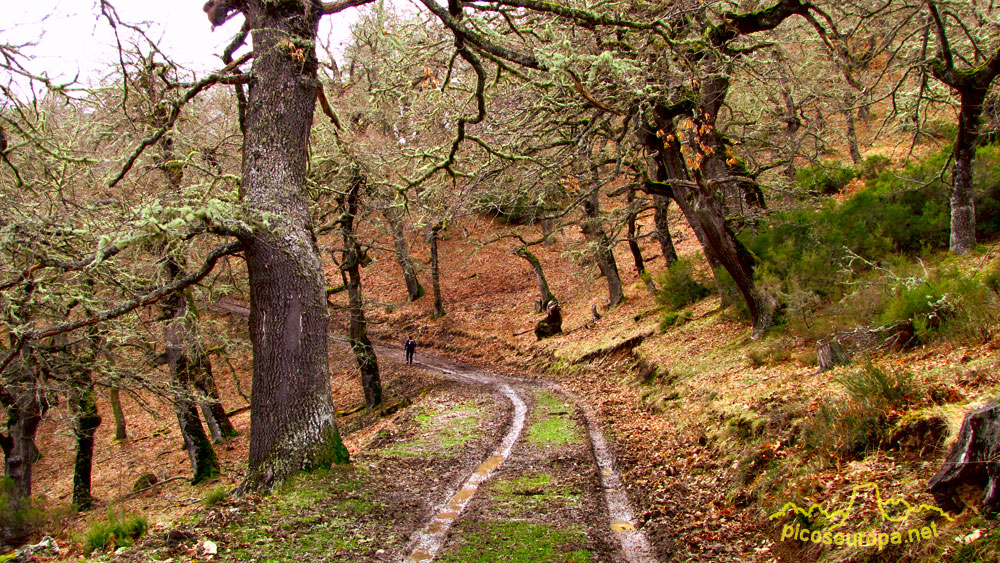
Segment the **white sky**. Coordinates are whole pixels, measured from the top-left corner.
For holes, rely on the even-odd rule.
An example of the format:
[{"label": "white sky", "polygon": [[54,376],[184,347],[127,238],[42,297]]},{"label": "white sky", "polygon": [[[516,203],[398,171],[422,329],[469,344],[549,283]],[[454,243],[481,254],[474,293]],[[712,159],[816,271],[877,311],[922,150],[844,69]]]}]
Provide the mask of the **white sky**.
[{"label": "white sky", "polygon": [[[78,72],[83,85],[95,84],[117,60],[114,35],[106,19],[100,17],[98,2],[92,0],[0,0],[5,19],[0,25],[0,43],[15,44],[37,41],[37,46],[27,48],[22,52],[34,58],[25,65],[34,73],[46,72],[54,79],[71,80]],[[219,55],[242,25],[243,17],[238,15],[213,31],[206,15],[202,10],[203,0],[165,0],[157,2],[146,0],[110,0],[122,20],[131,23],[148,22],[147,35],[160,44],[160,49],[179,63],[201,74],[221,66]],[[325,43],[328,37],[332,49],[339,54],[350,35],[350,25],[358,19],[358,9],[349,9],[337,14],[324,17],[320,29],[320,39]],[[123,44],[128,45],[129,37],[120,27]]]}]

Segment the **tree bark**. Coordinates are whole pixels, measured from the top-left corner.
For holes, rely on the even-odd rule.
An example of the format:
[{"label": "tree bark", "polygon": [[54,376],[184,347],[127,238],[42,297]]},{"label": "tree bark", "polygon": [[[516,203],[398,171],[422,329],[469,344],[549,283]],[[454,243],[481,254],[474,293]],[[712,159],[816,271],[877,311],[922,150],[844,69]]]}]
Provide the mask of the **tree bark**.
[{"label": "tree bark", "polygon": [[357,239],[354,222],[358,212],[358,203],[361,187],[365,181],[363,177],[355,177],[343,201],[343,213],[339,221],[341,228],[344,246],[341,273],[349,298],[349,342],[359,368],[366,405],[369,409],[373,409],[383,402],[383,392],[376,355],[367,333],[367,324],[363,307],[360,268],[369,261]]},{"label": "tree bark", "polygon": [[[174,406],[183,440],[193,471],[192,485],[219,475],[220,467],[212,445],[202,426],[198,411],[198,406],[191,391],[196,375],[197,369],[188,354],[189,333],[186,323],[187,300],[183,292],[177,292],[164,299],[161,306],[167,322],[164,328],[164,337],[166,345],[165,354],[172,382]],[[172,280],[181,275],[181,267],[172,257],[168,257],[165,266],[167,279]]]},{"label": "tree bark", "polygon": [[417,277],[415,267],[411,257],[403,228],[403,224],[398,209],[394,207],[388,207],[382,212],[389,224],[393,239],[394,249],[394,254],[402,272],[408,295],[408,301],[413,302],[423,296],[425,292]]},{"label": "tree bark", "polygon": [[976,225],[973,189],[973,164],[983,104],[988,90],[969,89],[959,91],[961,100],[958,130],[954,146],[953,186],[950,203],[951,210],[950,243],[950,251],[959,255],[969,252],[976,244]]},{"label": "tree bark", "polygon": [[680,143],[677,139],[672,116],[661,108],[657,117],[656,128],[668,133],[663,140],[650,131],[642,132],[643,143],[656,156],[655,171],[657,181],[645,184],[652,193],[672,194],[687,219],[695,229],[701,228],[706,255],[711,253],[732,277],[749,309],[753,326],[753,336],[758,337],[773,324],[774,299],[758,289],[753,278],[753,259],[736,237],[727,224],[722,204],[699,177],[693,182],[685,180],[687,173]]},{"label": "tree bark", "polygon": [[845,105],[843,112],[846,124],[846,135],[849,152],[853,163],[856,165],[861,162],[861,156],[857,137],[854,107],[856,99],[854,95],[847,93],[844,103]]},{"label": "tree bark", "polygon": [[444,316],[445,314],[441,292],[440,283],[439,255],[438,242],[440,238],[439,233],[443,227],[443,223],[437,223],[431,228],[430,239],[430,247],[432,278],[433,306],[433,311],[432,318],[438,318]]},{"label": "tree bark", "polygon": [[[230,420],[222,403],[214,377],[211,360],[195,333],[199,325],[195,324],[190,328],[192,333],[188,335],[187,348],[191,362],[193,381],[193,388],[200,392],[198,403],[212,436],[213,441],[219,442],[237,435],[237,431]],[[199,317],[192,294],[189,290],[185,290],[184,295],[189,313],[187,317]]]},{"label": "tree bark", "polygon": [[0,437],[0,445],[5,455],[5,477],[10,479],[13,485],[11,502],[17,506],[31,497],[32,489],[32,476],[33,464],[38,455],[34,440],[39,425],[49,405],[40,388],[33,382],[27,385],[22,382],[3,391],[2,398],[8,414],[7,434]]},{"label": "tree bark", "polygon": [[74,471],[72,502],[82,511],[89,510],[93,504],[93,498],[91,492],[92,465],[94,446],[94,436],[102,420],[98,412],[95,392],[90,371],[82,371],[74,378],[72,406],[76,419],[74,432],[77,442],[77,448]]},{"label": "tree bark", "polygon": [[626,218],[627,232],[627,240],[630,251],[632,255],[636,271],[641,280],[646,284],[648,292],[651,294],[656,294],[656,288],[651,277],[645,268],[645,264],[637,238],[637,227],[636,223],[637,219],[638,211],[634,206],[635,193],[630,188],[627,198],[629,205],[629,210]]},{"label": "tree bark", "polygon": [[595,190],[589,197],[584,199],[582,203],[585,217],[581,224],[581,228],[586,238],[594,247],[595,257],[602,275],[606,278],[609,294],[609,307],[613,308],[620,304],[624,299],[620,277],[610,241],[601,224],[598,195]]},{"label": "tree bark", "polygon": [[219,394],[212,369],[212,365],[201,344],[196,341],[191,343],[194,362],[194,386],[201,394],[199,405],[206,422],[210,429],[213,441],[218,442],[234,437],[238,434],[227,414]]},{"label": "tree bark", "polygon": [[115,440],[127,440],[126,421],[121,404],[119,388],[111,388],[109,393],[110,397],[110,404],[112,409],[112,413],[115,421]]},{"label": "tree bark", "polygon": [[939,503],[949,510],[959,509],[960,505],[955,500],[957,496],[956,491],[962,484],[970,484],[985,487],[984,506],[990,513],[1000,509],[1000,440],[1000,402],[994,400],[989,403],[966,414],[956,441],[942,466],[928,484],[928,489]]},{"label": "tree bark", "polygon": [[662,254],[667,267],[673,264],[678,259],[669,228],[669,218],[668,211],[671,198],[661,195],[654,196],[655,212],[654,220],[656,231],[656,237],[661,247]]},{"label": "tree bark", "polygon": [[955,57],[947,35],[946,25],[935,2],[930,1],[926,4],[938,38],[939,57],[928,62],[935,78],[954,89],[958,93],[960,102],[958,131],[954,145],[953,189],[951,199],[950,250],[956,254],[966,254],[976,245],[976,224],[972,185],[972,163],[979,134],[979,127],[985,100],[995,78],[1000,75],[1000,48],[996,49],[989,58],[981,62],[977,59],[977,66],[966,70],[957,69],[954,64]]},{"label": "tree bark", "polygon": [[540,307],[536,307],[537,312],[542,312],[546,310],[549,302],[557,300],[550,289],[544,274],[540,260],[524,246],[515,249],[514,254],[528,261],[534,271],[539,288],[540,298],[539,303]]},{"label": "tree bark", "polygon": [[243,202],[253,220],[268,223],[244,240],[250,287],[249,329],[253,350],[252,412],[247,476],[238,492],[268,491],[297,472],[349,460],[337,428],[329,384],[327,334],[329,321],[326,297],[326,286],[304,186],[308,157],[308,145],[318,82],[314,42],[323,5],[317,1],[280,3],[280,10],[267,0],[248,0],[243,10],[250,24],[255,54],[250,82],[243,152]]}]

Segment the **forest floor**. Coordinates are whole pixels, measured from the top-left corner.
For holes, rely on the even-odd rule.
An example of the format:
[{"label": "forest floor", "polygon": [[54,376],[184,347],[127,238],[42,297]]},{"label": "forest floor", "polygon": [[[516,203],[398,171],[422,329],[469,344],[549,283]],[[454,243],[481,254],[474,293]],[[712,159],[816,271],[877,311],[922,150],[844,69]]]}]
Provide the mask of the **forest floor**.
[{"label": "forest floor", "polygon": [[[817,418],[828,403],[846,395],[840,382],[858,369],[848,365],[816,376],[815,339],[779,332],[751,341],[748,325],[731,319],[713,296],[690,307],[691,321],[660,333],[655,302],[622,250],[618,255],[628,301],[608,311],[606,285],[579,256],[580,236],[567,231],[552,245],[535,248],[564,311],[564,334],[538,342],[530,330],[540,317],[532,310],[537,291],[532,272],[506,242],[481,245],[512,228],[483,219],[452,224],[442,249],[446,317],[431,319],[429,296],[408,304],[398,272],[387,254],[364,272],[373,335],[386,346],[378,351],[387,403],[411,402],[390,416],[362,412],[339,419],[353,464],[299,477],[269,497],[215,498],[218,487],[230,491],[240,481],[246,457],[249,413],[233,417],[240,436],[217,446],[224,472],[218,480],[192,488],[183,478],[190,473],[169,404],[139,395],[125,401],[131,439],[117,443],[103,402],[94,480],[100,507],[87,516],[61,518],[62,559],[79,559],[81,534],[111,509],[147,514],[153,529],[136,547],[90,557],[94,560],[377,561],[424,560],[417,544],[447,523],[448,532],[434,555],[440,561],[645,561],[642,547],[623,552],[621,538],[637,528],[659,561],[995,561],[1000,531],[975,509],[976,490],[969,493],[971,508],[947,521],[922,514],[900,530],[934,524],[935,537],[903,545],[842,548],[784,539],[784,527],[800,520],[768,518],[789,502],[840,507],[855,499],[854,530],[876,530],[881,499],[903,499],[915,506],[934,504],[926,488],[967,410],[1000,393],[996,328],[977,343],[943,342],[870,358],[880,367],[911,374],[921,395],[895,425],[906,434],[908,421],[940,420],[948,427],[945,435],[911,435],[896,446],[852,457],[806,448],[794,439],[809,433],[819,442],[841,439]],[[53,409],[36,474],[36,487],[55,504],[69,502],[73,447],[64,415]],[[441,518],[471,477],[488,465],[512,427],[516,408],[499,385],[506,383],[526,406],[526,423],[508,455],[464,502],[460,517]],[[335,336],[330,353],[335,404],[346,411],[364,401],[349,349]],[[233,344],[218,376],[224,403],[231,409],[247,404],[239,390],[249,390],[249,350]],[[620,488],[633,510],[632,518],[616,518],[609,510],[610,486],[590,431],[596,425],[607,438]],[[681,256],[698,256],[694,235],[674,216],[675,243]],[[420,367],[402,364],[399,349],[407,335],[418,338]],[[240,334],[243,319],[221,314],[212,322],[219,333]],[[150,471],[164,484],[140,493],[131,493],[136,477]],[[654,279],[662,261],[652,240],[641,243]],[[964,267],[976,268],[995,259],[993,246],[969,256]],[[344,310],[333,307],[332,335],[344,332]],[[413,240],[417,263],[427,263],[421,242]],[[479,382],[440,371],[480,374]],[[593,322],[590,312],[595,305],[604,316]]]}]

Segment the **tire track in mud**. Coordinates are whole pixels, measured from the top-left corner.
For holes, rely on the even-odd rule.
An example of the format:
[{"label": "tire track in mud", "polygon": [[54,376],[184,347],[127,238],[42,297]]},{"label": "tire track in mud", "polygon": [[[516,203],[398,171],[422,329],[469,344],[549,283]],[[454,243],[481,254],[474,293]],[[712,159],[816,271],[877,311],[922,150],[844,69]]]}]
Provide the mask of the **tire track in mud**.
[{"label": "tire track in mud", "polygon": [[416,563],[432,561],[444,544],[452,526],[478,489],[508,457],[520,437],[524,427],[527,414],[526,404],[512,387],[503,382],[469,374],[456,372],[449,369],[420,362],[413,362],[426,368],[443,373],[459,380],[470,380],[481,384],[495,386],[512,402],[514,412],[510,429],[492,455],[479,465],[450,498],[448,502],[439,509],[427,525],[413,536],[414,547],[404,561],[408,563]]},{"label": "tire track in mud", "polygon": [[623,553],[629,563],[656,563],[658,559],[650,545],[644,532],[634,526],[635,518],[633,509],[624,489],[622,480],[615,468],[615,459],[597,422],[596,415],[590,407],[556,384],[550,384],[546,386],[560,393],[583,412],[595,457],[600,473],[605,499],[610,521],[610,526],[619,542]]},{"label": "tire track in mud", "polygon": [[507,458],[522,434],[527,414],[525,403],[508,382],[528,387],[538,387],[557,392],[583,413],[595,461],[598,467],[611,529],[619,543],[625,561],[629,563],[655,563],[659,561],[644,532],[635,526],[634,511],[624,489],[622,480],[615,467],[615,458],[603,434],[593,409],[557,384],[523,379],[502,377],[472,368],[472,373],[463,372],[461,364],[449,362],[455,369],[415,360],[416,365],[445,374],[455,379],[498,388],[512,403],[515,411],[511,428],[491,457],[484,461],[463,483],[420,532],[416,533],[411,541],[414,547],[404,561],[408,563],[422,563],[432,561],[447,540],[449,531],[477,490]]}]

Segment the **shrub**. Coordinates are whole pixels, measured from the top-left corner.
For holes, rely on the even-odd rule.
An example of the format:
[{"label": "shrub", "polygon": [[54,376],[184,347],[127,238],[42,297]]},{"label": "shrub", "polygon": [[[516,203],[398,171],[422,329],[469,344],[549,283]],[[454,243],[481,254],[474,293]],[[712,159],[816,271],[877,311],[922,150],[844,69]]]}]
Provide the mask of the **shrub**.
[{"label": "shrub", "polygon": [[694,279],[693,274],[693,262],[688,259],[678,259],[659,275],[659,289],[656,296],[657,302],[673,309],[678,309],[684,306],[698,301],[712,293],[705,285]]},{"label": "shrub", "polygon": [[857,177],[857,173],[851,168],[835,163],[825,165],[821,164],[796,169],[796,185],[808,193],[817,194],[833,194],[839,192],[852,180]]},{"label": "shrub", "polygon": [[203,498],[203,505],[210,507],[219,504],[229,496],[229,490],[224,486],[220,486],[207,491]]},{"label": "shrub", "polygon": [[0,535],[6,543],[18,543],[27,539],[38,530],[59,526],[65,521],[76,515],[76,507],[70,504],[56,505],[51,505],[45,495],[39,495],[16,503],[12,500],[14,484],[12,478],[0,478]]},{"label": "shrub", "polygon": [[109,509],[106,520],[93,521],[87,530],[84,542],[84,553],[88,554],[96,550],[102,551],[111,548],[130,546],[136,540],[143,535],[148,528],[148,519],[143,515],[128,513],[119,513]]},{"label": "shrub", "polygon": [[659,325],[659,329],[661,333],[665,333],[668,327],[673,326],[680,326],[691,320],[693,316],[690,310],[681,312],[675,311],[666,311],[661,317]]},{"label": "shrub", "polygon": [[859,176],[865,180],[873,180],[888,169],[892,162],[890,158],[880,155],[873,155],[868,157],[861,163]]},{"label": "shrub", "polygon": [[[862,172],[871,177],[864,189],[842,204],[830,199],[818,207],[804,207],[773,214],[769,219],[740,232],[740,240],[757,260],[756,274],[759,282],[788,307],[784,312],[788,321],[812,325],[812,313],[857,292],[857,285],[845,284],[865,276],[883,288],[892,286],[881,273],[873,272],[872,266],[902,261],[948,248],[950,218],[949,203],[950,148],[893,172],[885,171],[886,159],[872,156],[862,167]],[[977,235],[985,239],[1000,236],[1000,147],[988,146],[977,149],[974,175],[977,212]],[[938,313],[927,308],[928,301],[915,290],[893,287],[880,296],[876,307],[857,320],[863,323],[876,321],[887,322],[910,319],[928,337],[940,332]],[[983,278],[986,284],[1000,292],[1000,275],[1000,271]],[[799,171],[813,180],[819,173],[814,166]],[[941,286],[932,289],[940,297],[949,290]]]},{"label": "shrub", "polygon": [[902,284],[896,289],[891,297],[885,304],[879,320],[884,324],[894,324],[900,322],[911,322],[914,326],[915,332],[925,340],[928,333],[937,329],[941,326],[942,317],[951,313],[954,307],[940,285],[928,281],[910,286]]},{"label": "shrub", "polygon": [[860,369],[853,371],[836,380],[848,393],[852,401],[865,407],[883,410],[903,408],[915,399],[915,389],[913,385],[913,375],[909,372],[896,372],[884,370],[868,361],[863,363]]},{"label": "shrub", "polygon": [[848,399],[828,399],[821,403],[812,415],[801,426],[801,435],[806,448],[841,456],[854,455],[863,456],[884,444],[890,437],[893,426],[900,417],[900,411],[913,401],[916,394],[912,373],[887,371],[867,362],[858,369],[836,380],[847,390]]}]

